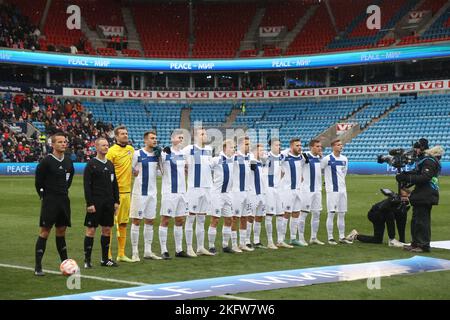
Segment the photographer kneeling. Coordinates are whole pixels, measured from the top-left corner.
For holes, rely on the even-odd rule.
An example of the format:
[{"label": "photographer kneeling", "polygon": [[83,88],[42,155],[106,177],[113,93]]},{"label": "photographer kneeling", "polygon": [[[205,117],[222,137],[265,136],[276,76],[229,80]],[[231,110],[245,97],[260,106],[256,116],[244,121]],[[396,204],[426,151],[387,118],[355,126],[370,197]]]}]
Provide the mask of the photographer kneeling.
[{"label": "photographer kneeling", "polygon": [[430,149],[425,150],[424,154],[417,163],[415,170],[408,172],[403,172],[397,175],[396,180],[400,183],[409,187],[415,185],[415,188],[411,194],[410,198],[410,202],[413,208],[413,214],[411,224],[411,231],[412,241],[410,246],[405,246],[404,249],[412,252],[430,252],[431,230],[431,210],[433,205],[437,205],[439,200],[439,192],[438,179],[441,169],[440,159],[444,153],[444,149],[440,146],[436,146]]},{"label": "photographer kneeling", "polygon": [[[408,198],[410,194],[410,190],[406,189],[401,189],[400,193],[400,197],[392,191],[388,189],[381,189],[382,193],[389,198],[374,204],[368,213],[368,219],[372,222],[374,230],[374,235],[372,236],[359,234],[358,231],[354,230],[348,235],[347,239],[352,240],[356,240],[366,243],[382,244],[383,240],[385,227],[386,224],[389,240],[389,246],[402,247],[404,246],[405,238],[405,232],[407,217],[407,213],[410,207],[408,205]],[[399,234],[399,241],[395,239],[395,225],[397,225],[397,229]]]}]

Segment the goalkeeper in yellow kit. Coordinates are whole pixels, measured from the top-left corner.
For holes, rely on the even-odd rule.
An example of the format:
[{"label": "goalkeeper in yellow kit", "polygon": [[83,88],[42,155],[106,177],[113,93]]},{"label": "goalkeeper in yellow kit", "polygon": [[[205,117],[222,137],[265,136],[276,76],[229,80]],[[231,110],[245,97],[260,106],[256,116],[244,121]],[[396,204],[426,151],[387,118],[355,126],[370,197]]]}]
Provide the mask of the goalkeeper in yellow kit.
[{"label": "goalkeeper in yellow kit", "polygon": [[[127,225],[129,221],[129,216],[131,196],[132,164],[132,160],[134,152],[134,148],[128,144],[128,132],[126,126],[119,126],[114,129],[116,144],[110,148],[106,156],[114,165],[116,175],[119,188],[120,205],[115,220],[116,218],[118,246],[118,252],[117,261],[124,262],[135,262],[125,255],[125,250],[127,229]],[[109,250],[109,258],[112,258],[111,244]]]}]

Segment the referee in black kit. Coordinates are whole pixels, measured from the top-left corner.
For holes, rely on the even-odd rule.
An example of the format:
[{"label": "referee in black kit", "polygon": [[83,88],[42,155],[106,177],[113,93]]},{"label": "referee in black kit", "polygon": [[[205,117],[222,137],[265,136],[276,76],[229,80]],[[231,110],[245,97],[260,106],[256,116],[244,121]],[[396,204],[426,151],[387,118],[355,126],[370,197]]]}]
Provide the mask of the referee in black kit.
[{"label": "referee in black kit", "polygon": [[53,152],[42,160],[38,165],[36,169],[35,182],[35,186],[41,200],[40,231],[36,244],[35,251],[35,276],[44,276],[42,268],[42,260],[46,247],[46,243],[53,225],[56,227],[56,245],[61,261],[68,259],[65,238],[66,228],[71,226],[71,218],[70,201],[68,196],[68,192],[71,185],[74,173],[74,167],[72,162],[69,158],[64,156],[67,146],[67,139],[65,133],[56,133],[51,138]]},{"label": "referee in black kit", "polygon": [[84,173],[84,188],[87,210],[85,221],[86,230],[84,242],[84,246],[85,260],[84,267],[88,269],[92,267],[91,260],[91,256],[96,228],[100,225],[102,227],[101,244],[102,254],[101,265],[107,267],[116,267],[117,263],[108,258],[108,253],[110,242],[111,229],[114,224],[114,216],[119,206],[119,191],[114,166],[111,161],[105,159],[109,148],[109,142],[104,138],[100,138],[95,141],[95,145],[97,153],[96,157],[90,160],[86,166]]}]

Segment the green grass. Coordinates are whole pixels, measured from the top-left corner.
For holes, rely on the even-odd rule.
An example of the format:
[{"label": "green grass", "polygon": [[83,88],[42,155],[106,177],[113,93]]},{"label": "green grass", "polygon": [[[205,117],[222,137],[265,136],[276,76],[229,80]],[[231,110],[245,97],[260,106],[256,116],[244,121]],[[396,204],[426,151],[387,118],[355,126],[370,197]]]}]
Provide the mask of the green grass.
[{"label": "green grass", "polygon": [[[386,260],[412,257],[410,253],[383,245],[371,245],[356,243],[352,245],[318,246],[272,251],[260,250],[240,255],[230,255],[220,254],[214,257],[200,257],[196,259],[173,259],[169,261],[145,261],[135,264],[121,264],[119,268],[112,269],[100,267],[96,264],[92,270],[83,270],[81,274],[147,283],[158,283],[281,270]],[[369,290],[363,280],[239,294],[237,296],[259,299],[449,299],[450,272],[446,271],[387,278],[381,278],[381,290]],[[34,189],[34,179],[30,177],[0,177],[0,232],[2,240],[0,246],[0,264],[7,264],[34,267],[34,246],[37,235],[40,203]],[[111,288],[129,287],[130,285],[87,279],[81,279],[81,290],[70,290],[66,288],[66,278],[58,275],[48,274],[44,277],[35,277],[31,271],[0,267],[0,299],[28,299],[78,293]],[[382,187],[396,188],[393,177],[373,176],[348,176],[349,210],[346,219],[347,231],[355,228],[364,233],[371,233],[371,225],[367,219],[367,212],[371,205],[383,198],[378,190]],[[83,260],[84,217],[85,213],[82,189],[82,177],[76,176],[70,193],[72,208],[72,225],[67,234],[68,254],[81,264]],[[450,177],[442,177],[441,182],[441,204],[433,208],[432,217],[432,240],[449,240],[450,233]],[[53,234],[51,233],[43,263],[45,269],[58,270],[59,262]],[[450,251],[434,249],[428,256],[446,259],[450,259]],[[326,240],[325,220],[327,215],[322,211],[319,239]],[[96,262],[100,258],[99,233],[94,242],[93,258]],[[172,224],[169,233],[169,251],[174,253]],[[155,227],[154,251],[159,253],[158,233]],[[221,238],[219,226],[217,245],[220,249]],[[306,238],[309,238],[309,218],[307,219]],[[407,231],[407,241],[409,241],[409,221]],[[130,244],[127,243],[127,253],[130,254]],[[265,243],[265,230],[261,234]],[[116,241],[113,242],[115,252]]]}]

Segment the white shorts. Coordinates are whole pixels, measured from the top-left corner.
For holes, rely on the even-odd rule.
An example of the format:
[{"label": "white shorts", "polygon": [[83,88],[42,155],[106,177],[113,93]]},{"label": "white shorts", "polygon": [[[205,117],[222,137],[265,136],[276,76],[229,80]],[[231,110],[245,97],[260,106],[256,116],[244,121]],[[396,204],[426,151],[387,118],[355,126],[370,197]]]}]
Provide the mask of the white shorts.
[{"label": "white shorts", "polygon": [[298,212],[301,210],[302,206],[302,199],[300,191],[296,189],[289,189],[285,190],[280,190],[281,194],[282,203],[282,207],[284,212]]},{"label": "white shorts", "polygon": [[266,212],[266,208],[264,198],[265,200],[265,195],[261,194],[257,195],[251,195],[250,197],[251,211],[251,215],[254,216],[265,216]]},{"label": "white shorts", "polygon": [[210,188],[194,188],[187,191],[186,198],[188,204],[189,212],[194,213],[207,213],[211,211],[211,203]]},{"label": "white shorts", "polygon": [[344,190],[343,192],[327,192],[327,211],[329,212],[333,211],[338,212],[347,212],[347,194]]},{"label": "white shorts", "polygon": [[184,194],[172,193],[162,194],[160,214],[162,216],[168,216],[174,218],[174,217],[187,216],[189,211],[188,207],[188,203],[186,201]]},{"label": "white shorts", "polygon": [[247,216],[251,214],[251,205],[249,197],[249,192],[247,191],[243,191],[241,192],[232,192],[231,195],[232,200],[233,216],[239,217],[242,216]]},{"label": "white shorts", "polygon": [[156,195],[150,195],[144,196],[136,194],[132,194],[131,198],[130,213],[130,218],[137,219],[155,219],[156,215],[156,209],[157,199]]},{"label": "white shorts", "polygon": [[319,191],[315,192],[302,192],[301,195],[302,199],[302,203],[301,210],[304,211],[310,212],[311,211],[321,211],[322,209],[322,193]]},{"label": "white shorts", "polygon": [[215,217],[231,217],[233,212],[232,209],[232,199],[230,193],[225,193],[211,192],[211,206],[212,210],[208,214]]},{"label": "white shorts", "polygon": [[268,187],[270,188],[267,188],[266,197],[266,213],[274,214],[278,215],[283,214],[283,211],[282,200],[278,189],[272,187]]}]

